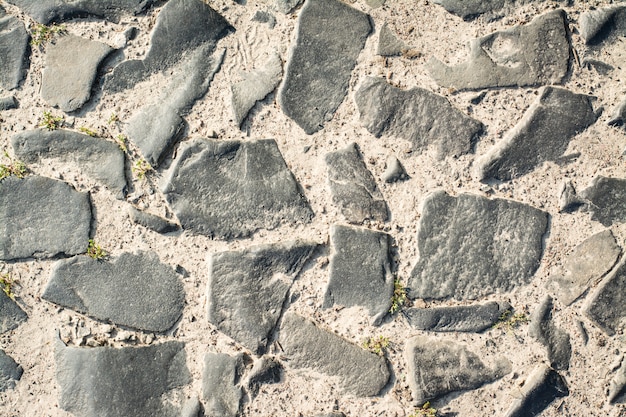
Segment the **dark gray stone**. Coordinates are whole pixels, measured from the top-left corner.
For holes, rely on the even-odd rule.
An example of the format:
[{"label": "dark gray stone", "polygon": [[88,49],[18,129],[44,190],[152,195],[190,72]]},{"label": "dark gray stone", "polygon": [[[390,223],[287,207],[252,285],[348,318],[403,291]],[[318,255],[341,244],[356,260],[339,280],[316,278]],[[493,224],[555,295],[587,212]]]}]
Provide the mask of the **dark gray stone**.
[{"label": "dark gray stone", "polygon": [[13,96],[6,96],[8,97],[4,97],[0,98],[0,111],[15,109],[19,106],[18,105],[16,98]]},{"label": "dark gray stone", "polygon": [[52,270],[51,277],[41,298],[51,302],[101,320],[146,331],[163,332],[169,330],[182,316],[185,298],[182,282],[172,268],[161,262],[156,254],[151,252],[140,252],[136,254],[124,253],[110,261],[97,260],[86,256],[75,257],[57,262]]},{"label": "dark gray stone", "polygon": [[581,14],[579,21],[580,31],[580,35],[586,44],[595,44],[600,43],[605,39],[611,35],[620,35],[622,36],[626,34],[626,6],[612,6],[608,7],[589,11]]},{"label": "dark gray stone", "polygon": [[0,334],[8,331],[14,329],[27,320],[28,316],[18,305],[18,304],[2,291],[0,291]]},{"label": "dark gray stone", "polygon": [[79,417],[97,416],[172,417],[179,417],[181,412],[180,408],[164,400],[164,396],[172,397],[180,393],[179,388],[191,382],[191,376],[187,368],[184,343],[174,341],[142,347],[113,348],[109,347],[85,348],[67,347],[58,340],[55,351],[56,375],[60,390],[59,407]]},{"label": "dark gray stone", "polygon": [[0,5],[0,55],[2,58],[0,61],[0,86],[6,90],[11,90],[17,88],[24,77],[28,68],[29,42],[30,37],[23,23],[14,16],[6,15],[4,9]]},{"label": "dark gray stone", "polygon": [[569,395],[569,391],[566,382],[563,377],[554,370],[543,364],[541,364],[531,373],[525,382],[521,390],[521,397],[519,394],[519,388],[514,388],[517,392],[512,396],[516,398],[504,417],[534,417],[540,415],[547,406],[557,398],[563,397]]},{"label": "dark gray stone", "polygon": [[408,49],[407,45],[402,41],[398,39],[395,33],[391,30],[386,22],[381,26],[378,39],[377,54],[381,56],[395,56],[400,55],[403,51]]},{"label": "dark gray stone", "polygon": [[419,257],[408,283],[410,298],[439,299],[453,297],[459,300],[473,300],[495,292],[507,292],[519,286],[528,284],[539,266],[543,248],[542,240],[548,225],[548,213],[522,203],[503,199],[491,199],[477,195],[463,194],[453,197],[439,190],[424,199],[418,230],[418,249]]},{"label": "dark gray stone", "polygon": [[465,20],[469,20],[477,16],[485,13],[499,10],[503,8],[506,0],[433,0],[433,3],[441,6],[449,12],[462,18]]},{"label": "dark gray stone", "polygon": [[596,220],[608,227],[615,223],[622,223],[626,222],[626,206],[624,203],[624,196],[626,196],[626,179],[616,178],[609,178],[601,176],[597,176],[592,181],[589,187],[581,191],[579,195],[588,202],[588,209],[591,214],[591,219]]},{"label": "dark gray stone", "polygon": [[339,0],[307,0],[300,12],[295,43],[287,66],[285,78],[279,93],[279,102],[284,113],[293,120],[308,134],[312,134],[323,128],[323,124],[331,119],[346,95],[348,90],[350,78],[358,57],[372,28],[368,15],[351,7]]},{"label": "dark gray stone", "polygon": [[571,180],[567,180],[562,183],[561,188],[559,192],[559,212],[572,212],[585,205],[585,200],[579,197],[576,192],[575,188]]},{"label": "dark gray stone", "polygon": [[31,257],[52,257],[59,254],[74,255],[87,251],[92,215],[89,194],[78,192],[67,183],[40,176],[29,176],[22,179],[10,177],[0,181],[0,260],[12,260]]},{"label": "dark gray stone", "polygon": [[571,139],[596,121],[598,115],[594,112],[591,96],[576,94],[566,89],[551,87],[544,87],[541,92],[538,99],[531,105],[517,125],[510,130],[507,135],[485,154],[478,163],[479,178],[483,180],[491,178],[506,180],[516,178],[531,171],[545,161],[553,161],[561,157],[566,150]]},{"label": "dark gray stone", "polygon": [[[270,13],[265,11],[257,10],[251,19],[251,21],[253,21],[263,23],[267,23],[270,29],[274,28],[276,24],[276,20],[275,16]],[[282,64],[281,67],[282,69]]]},{"label": "dark gray stone", "polygon": [[470,61],[453,66],[448,66],[433,56],[427,63],[426,67],[432,77],[441,86],[454,88],[458,90],[550,84],[561,83],[567,74],[570,55],[570,48],[566,28],[566,16],[563,10],[555,10],[536,17],[530,24],[496,32],[481,38],[470,41]]},{"label": "dark gray stone", "polygon": [[327,154],[325,158],[328,169],[330,188],[333,202],[338,205],[345,218],[351,223],[362,223],[368,219],[376,221],[385,221],[389,218],[387,205],[372,175],[366,166],[356,143],[352,143],[343,149]]},{"label": "dark gray stone", "polygon": [[406,316],[410,325],[415,329],[439,332],[481,332],[490,328],[498,321],[502,314],[510,309],[509,303],[498,303],[493,301],[483,304],[463,306],[420,308],[411,308],[403,310],[404,315]]},{"label": "dark gray stone", "polygon": [[626,121],[626,99],[624,99],[615,109],[610,120],[606,123],[610,125],[616,127],[620,126],[624,126],[624,122]]},{"label": "dark gray stone", "polygon": [[131,206],[129,210],[130,217],[133,222],[140,225],[152,230],[158,233],[167,233],[179,230],[179,225],[161,217],[139,210]]},{"label": "dark gray stone", "polygon": [[292,10],[302,2],[302,0],[273,0],[274,2],[274,8],[278,11],[283,13],[286,14],[290,13]]},{"label": "dark gray stone", "polygon": [[556,370],[568,370],[572,351],[569,334],[555,325],[552,320],[552,313],[553,305],[552,298],[548,295],[546,295],[531,316],[529,330],[529,335],[537,340],[546,347],[549,361],[552,368]]},{"label": "dark gray stone", "polygon": [[591,70],[591,69],[595,69],[599,75],[605,76],[615,69],[614,67],[602,61],[590,58],[584,58],[581,63],[581,67]]},{"label": "dark gray stone", "polygon": [[316,248],[318,244],[295,241],[287,243],[257,246],[241,251],[230,251],[212,254],[209,261],[208,300],[208,319],[219,330],[255,353],[260,354],[264,353],[271,333],[275,328],[280,317],[285,299],[293,281]]},{"label": "dark gray stone", "polygon": [[284,354],[288,360],[287,365],[297,369],[305,369],[323,374],[337,379],[341,392],[359,397],[376,396],[386,385],[391,375],[385,358],[376,354],[363,349],[332,333],[319,328],[313,323],[293,313],[287,312],[283,318],[280,331],[280,343],[284,350]]},{"label": "dark gray stone", "polygon": [[20,380],[23,373],[23,368],[14,361],[14,359],[7,355],[4,350],[0,349],[0,392],[3,392],[9,389],[14,389],[16,382]]},{"label": "dark gray stone", "polygon": [[609,387],[608,402],[611,404],[615,404],[617,403],[622,404],[626,403],[626,360],[622,355],[621,361],[621,365],[617,370],[615,375],[610,382]]},{"label": "dark gray stone", "polygon": [[230,141],[196,140],[181,146],[168,175],[163,191],[167,200],[184,228],[202,234],[222,239],[248,236],[258,229],[273,229],[284,223],[309,223],[313,214],[298,184],[286,165],[274,140],[245,141]]},{"label": "dark gray stone", "polygon": [[333,225],[330,234],[332,247],[334,252],[330,262],[330,278],[324,297],[323,308],[329,308],[336,304],[348,307],[355,306],[362,306],[366,308],[374,325],[379,325],[390,308],[394,289],[394,277],[391,270],[392,259],[390,251],[391,238],[388,234],[371,230],[346,226]]},{"label": "dark gray stone", "polygon": [[253,397],[257,396],[261,384],[271,384],[278,383],[281,381],[283,370],[283,366],[275,357],[264,356],[255,362],[246,379],[245,384],[250,395]]},{"label": "dark gray stone", "polygon": [[386,164],[386,168],[383,174],[382,179],[387,183],[393,183],[395,182],[409,179],[409,177],[401,163],[395,156],[391,156],[387,158]]},{"label": "dark gray stone", "polygon": [[231,356],[227,354],[217,353],[207,353],[205,356],[203,378],[203,398],[205,402],[205,415],[209,416],[234,417],[238,415],[240,410],[243,393],[240,382],[243,373],[245,368],[242,354]]},{"label": "dark gray stone", "polygon": [[598,326],[608,335],[614,335],[618,330],[626,328],[626,258],[621,261],[619,265],[603,279],[595,290],[588,298],[583,308],[584,313]]},{"label": "dark gray stone", "polygon": [[413,150],[421,152],[432,144],[436,146],[437,156],[440,160],[447,156],[458,156],[470,152],[479,135],[483,132],[484,127],[482,123],[466,115],[451,105],[447,98],[417,87],[409,90],[402,90],[388,84],[383,78],[367,77],[355,95],[355,100],[359,110],[361,123],[366,127],[368,131],[377,137],[384,135],[396,136],[411,141]]},{"label": "dark gray stone", "polygon": [[461,345],[454,342],[437,338],[419,336],[409,340],[407,346],[408,380],[412,393],[413,403],[419,405],[452,392],[475,389],[501,378],[512,371],[510,362],[503,357],[498,358],[494,368],[487,367],[478,356]]},{"label": "dark gray stone", "polygon": [[53,22],[58,22],[80,17],[90,16],[107,19],[116,22],[121,16],[129,14],[138,14],[146,10],[155,0],[7,0],[7,3],[13,4],[21,9],[27,14],[40,23],[47,25]]},{"label": "dark gray stone", "polygon": [[[76,132],[62,129],[50,131],[46,129],[37,129],[16,134],[10,139],[16,157],[28,164],[34,164],[46,159],[53,159],[65,164],[69,162],[78,166],[86,174],[104,185],[120,199],[126,195],[127,189],[127,183],[125,175],[125,155],[116,143]],[[57,166],[63,172],[63,166]]]}]

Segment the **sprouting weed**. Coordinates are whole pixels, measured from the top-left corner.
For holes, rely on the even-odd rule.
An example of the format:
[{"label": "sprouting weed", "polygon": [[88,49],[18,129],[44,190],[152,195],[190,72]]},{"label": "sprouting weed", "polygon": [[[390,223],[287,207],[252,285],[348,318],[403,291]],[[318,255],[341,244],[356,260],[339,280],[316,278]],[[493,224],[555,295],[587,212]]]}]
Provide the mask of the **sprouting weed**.
[{"label": "sprouting weed", "polygon": [[436,417],[437,415],[437,409],[431,407],[430,402],[427,401],[427,402],[422,405],[422,407],[416,409],[413,413],[408,416],[410,417]]},{"label": "sprouting weed", "polygon": [[12,175],[17,177],[21,179],[26,175],[27,171],[26,165],[22,162],[14,159],[9,156],[8,152],[4,151],[4,155],[10,162],[7,164],[0,164],[0,180],[4,179]]},{"label": "sprouting weed", "polygon": [[398,278],[394,282],[394,291],[391,302],[391,306],[389,312],[392,315],[399,311],[403,307],[407,300],[406,288],[402,284]]},{"label": "sprouting weed", "polygon": [[119,134],[115,139],[116,142],[122,151],[126,153],[128,152],[127,143],[127,138],[123,134]]},{"label": "sprouting weed", "polygon": [[63,121],[63,117],[54,117],[50,111],[44,111],[42,117],[40,121],[39,126],[48,130],[51,131],[58,129]]},{"label": "sprouting weed", "polygon": [[110,125],[115,123],[118,122],[119,122],[119,118],[116,113],[111,113],[110,118],[109,116],[108,122]]},{"label": "sprouting weed", "polygon": [[6,273],[1,275],[0,276],[0,289],[10,298],[14,300],[15,299],[15,295],[13,292],[13,286],[15,282],[10,276],[10,274]]},{"label": "sprouting weed", "polygon": [[501,314],[497,322],[493,326],[494,329],[504,329],[508,332],[513,330],[523,324],[527,323],[530,319],[523,313],[519,313],[513,314],[511,310],[508,310]]},{"label": "sprouting weed", "polygon": [[107,257],[107,251],[103,250],[101,246],[95,243],[94,239],[89,239],[88,244],[87,255],[96,260],[101,260]]},{"label": "sprouting weed", "polygon": [[50,41],[57,34],[65,34],[67,30],[65,25],[55,25],[47,26],[42,24],[38,24],[34,26],[31,32],[31,46],[39,46],[44,44]]},{"label": "sprouting weed", "polygon": [[97,137],[98,135],[99,134],[95,131],[84,126],[80,126],[82,127],[79,127],[79,131],[89,136],[93,137]]},{"label": "sprouting weed", "polygon": [[137,160],[132,168],[131,167],[132,172],[136,174],[139,179],[144,179],[147,173],[153,169],[151,165],[144,159],[142,159],[144,158]]},{"label": "sprouting weed", "polygon": [[362,347],[369,350],[374,353],[380,356],[383,356],[390,344],[389,338],[379,335],[379,336],[368,339],[363,342]]}]

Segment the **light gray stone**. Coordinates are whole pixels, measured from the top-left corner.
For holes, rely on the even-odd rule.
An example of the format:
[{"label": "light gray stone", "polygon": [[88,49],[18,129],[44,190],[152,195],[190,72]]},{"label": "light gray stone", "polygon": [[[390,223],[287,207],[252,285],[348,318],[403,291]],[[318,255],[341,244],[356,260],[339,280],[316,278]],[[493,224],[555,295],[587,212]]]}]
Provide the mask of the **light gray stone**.
[{"label": "light gray stone", "polygon": [[274,4],[274,8],[278,11],[284,14],[289,14],[297,6],[303,1],[301,0],[273,0]]},{"label": "light gray stone", "polygon": [[400,55],[404,50],[408,49],[407,45],[402,41],[398,39],[395,33],[391,30],[386,22],[381,26],[378,38],[377,51],[378,55],[387,57]]},{"label": "light gray stone", "polygon": [[4,291],[0,291],[0,334],[16,328],[22,323],[26,321],[28,317],[26,313],[20,308],[18,304],[7,295]]},{"label": "light gray stone", "polygon": [[617,34],[623,36],[626,32],[626,6],[618,5],[587,11],[581,14],[579,21],[580,35],[586,44],[596,44],[600,43],[611,34]]},{"label": "light gray stone", "polygon": [[588,202],[587,206],[588,210],[591,214],[591,219],[598,221],[608,228],[613,224],[626,222],[626,206],[624,203],[624,197],[626,194],[626,179],[618,178],[610,178],[602,176],[597,176],[592,181],[589,187],[581,191],[579,195]]},{"label": "light gray stone", "polygon": [[1,97],[0,100],[0,111],[15,109],[18,107],[18,103],[15,97],[13,96],[8,96],[6,97]]},{"label": "light gray stone", "polygon": [[410,179],[405,169],[402,165],[398,158],[392,155],[387,158],[386,164],[386,168],[383,174],[382,179],[387,183],[393,183],[395,182]]},{"label": "light gray stone", "polygon": [[179,230],[179,225],[166,219],[160,217],[137,209],[131,206],[129,209],[130,218],[134,223],[139,224],[158,233],[167,233]]},{"label": "light gray stone", "polygon": [[183,407],[180,414],[181,417],[201,417],[202,405],[197,397],[192,397],[184,403]]},{"label": "light gray stone", "polygon": [[403,314],[407,317],[409,323],[414,329],[438,332],[481,332],[490,328],[498,321],[502,314],[509,310],[511,306],[507,303],[487,302],[489,303],[464,306],[418,308],[411,308],[403,310]]},{"label": "light gray stone", "polygon": [[592,294],[588,297],[583,309],[584,313],[599,327],[608,335],[612,335],[622,329],[626,328],[626,259],[622,259],[618,265],[602,280]]},{"label": "light gray stone", "polygon": [[[251,19],[251,21],[262,23],[266,23],[269,27],[271,29],[275,28],[276,23],[276,19],[274,15],[266,11],[258,10],[257,10]],[[281,64],[281,68],[282,70],[282,66]]]},{"label": "light gray stone", "polygon": [[205,415],[209,416],[234,417],[238,415],[240,410],[243,396],[243,391],[240,382],[245,369],[242,353],[235,356],[221,353],[207,353],[205,356],[203,378],[203,398],[205,402]]},{"label": "light gray stone", "polygon": [[626,121],[626,99],[624,99],[615,109],[610,120],[607,123],[608,125],[617,127],[620,126],[624,126],[624,122]]},{"label": "light gray stone", "polygon": [[504,417],[532,417],[539,416],[555,399],[569,395],[567,384],[563,377],[554,370],[544,364],[540,364],[533,371],[526,380],[521,390],[521,396],[518,388],[515,388],[514,399],[512,404],[506,413]]},{"label": "light gray stone", "polygon": [[58,22],[67,20],[82,16],[90,16],[107,19],[116,22],[122,15],[134,14],[138,14],[146,10],[155,0],[7,0],[7,3],[13,4],[21,9],[27,14],[40,23],[47,25],[53,22]]},{"label": "light gray stone", "polygon": [[17,381],[20,380],[23,373],[23,368],[15,362],[15,360],[6,354],[4,350],[0,349],[0,392],[15,388]]},{"label": "light gray stone", "polygon": [[572,351],[569,334],[555,325],[552,320],[552,313],[553,305],[552,298],[546,294],[531,316],[529,330],[529,335],[537,340],[546,347],[547,351],[548,359],[552,368],[556,370],[568,370]]},{"label": "light gray stone", "polygon": [[0,86],[6,90],[11,90],[17,88],[25,76],[28,67],[29,45],[29,41],[30,37],[24,25],[20,20],[13,16],[5,14],[5,10],[0,5],[0,55],[2,58],[0,61]]},{"label": "light gray stone", "polygon": [[608,402],[611,404],[622,404],[626,403],[626,361],[622,355],[621,364],[613,378],[611,380],[609,385],[609,389]]}]

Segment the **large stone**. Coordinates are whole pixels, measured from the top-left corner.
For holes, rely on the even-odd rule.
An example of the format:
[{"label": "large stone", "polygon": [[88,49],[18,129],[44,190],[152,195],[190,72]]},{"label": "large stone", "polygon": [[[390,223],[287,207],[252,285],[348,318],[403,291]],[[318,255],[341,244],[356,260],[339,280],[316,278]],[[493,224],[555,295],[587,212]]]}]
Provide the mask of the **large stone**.
[{"label": "large stone", "polygon": [[626,359],[622,356],[621,360],[621,364],[617,370],[615,375],[611,380],[609,386],[609,391],[608,400],[610,404],[618,403],[622,404],[626,402]]},{"label": "large stone", "polygon": [[555,10],[536,17],[530,24],[492,33],[484,37],[475,39],[470,42],[470,61],[453,66],[448,66],[433,56],[426,64],[427,70],[439,85],[459,90],[549,84],[561,83],[567,74],[570,55],[570,47],[566,27],[566,16],[563,10]]},{"label": "large stone", "polygon": [[0,86],[6,90],[11,90],[17,88],[24,77],[28,68],[29,42],[30,37],[23,23],[14,16],[6,15],[4,8],[0,7],[0,57]]},{"label": "large stone", "polygon": [[280,330],[280,343],[288,360],[287,365],[292,368],[303,369],[323,374],[338,381],[339,389],[344,393],[360,397],[372,396],[377,395],[386,385],[391,375],[385,358],[365,350],[330,332],[320,329],[313,323],[293,313],[287,312],[284,316]]},{"label": "large stone", "polygon": [[7,0],[7,3],[13,4],[21,9],[27,14],[40,23],[48,25],[53,22],[60,22],[78,17],[91,16],[106,19],[112,21],[117,21],[121,16],[129,14],[138,14],[146,10],[155,0]]},{"label": "large stone", "polygon": [[424,199],[418,230],[418,249],[419,257],[409,280],[409,294],[412,298],[439,299],[453,297],[459,300],[473,300],[494,293],[511,291],[515,287],[528,284],[539,265],[543,249],[543,237],[548,227],[548,214],[531,206],[510,200],[500,199],[491,199],[477,195],[463,194],[453,197],[439,190]]},{"label": "large stone", "polygon": [[295,43],[288,62],[284,81],[279,93],[279,102],[284,113],[293,120],[308,134],[312,134],[322,129],[324,123],[331,119],[347,93],[350,79],[358,57],[372,28],[369,16],[351,7],[339,0],[307,0],[300,12]]},{"label": "large stone", "polygon": [[158,256],[151,252],[140,252],[136,254],[124,253],[110,261],[97,260],[87,256],[76,257],[57,262],[52,270],[51,277],[42,295],[43,299],[101,320],[146,331],[163,332],[170,329],[182,315],[185,298],[182,282],[172,268],[160,262]]},{"label": "large stone", "polygon": [[554,87],[545,87],[541,92],[538,99],[534,102],[521,119],[506,135],[478,161],[478,172],[481,180],[492,178],[503,180],[516,178],[529,172],[544,162],[557,160],[566,150],[571,139],[596,121],[598,115],[594,111],[590,96],[574,93],[568,90]]},{"label": "large stone", "polygon": [[596,176],[589,187],[581,191],[579,195],[588,202],[587,208],[591,214],[591,219],[596,220],[608,227],[615,223],[626,223],[626,206],[624,203],[626,196],[626,179],[618,178],[611,178],[600,176]]},{"label": "large stone", "polygon": [[351,223],[362,223],[366,220],[385,221],[389,218],[387,205],[371,173],[367,168],[357,145],[353,143],[343,149],[327,154],[325,158],[328,169],[330,186],[333,202],[338,205],[345,218]]},{"label": "large stone", "polygon": [[123,198],[127,190],[127,181],[125,175],[125,155],[116,143],[76,132],[62,129],[50,131],[46,129],[38,129],[19,133],[12,137],[11,142],[16,157],[28,164],[37,163],[44,159],[51,159],[58,160],[61,164],[57,166],[61,172],[65,171],[63,165],[69,162],[78,166],[85,174],[102,183],[108,188],[119,198]]},{"label": "large stone", "polygon": [[565,370],[569,369],[569,363],[572,351],[569,334],[555,325],[552,320],[552,313],[553,305],[552,298],[548,295],[546,295],[531,316],[531,320],[529,328],[529,335],[537,340],[546,347],[549,361],[552,368],[556,370]]},{"label": "large stone", "polygon": [[0,349],[0,392],[3,392],[9,389],[14,389],[16,382],[20,380],[23,373],[23,368],[15,362],[15,360],[6,354],[4,350]]},{"label": "large stone", "polygon": [[471,118],[452,106],[446,98],[419,87],[408,90],[402,90],[388,84],[383,78],[367,77],[354,96],[359,110],[361,122],[369,132],[378,137],[385,135],[397,136],[411,142],[413,150],[421,152],[431,144],[436,146],[437,155],[439,159],[449,156],[458,156],[470,152],[478,137],[483,131],[484,125],[480,122]]},{"label": "large stone", "polygon": [[4,291],[0,291],[0,334],[16,328],[28,318],[27,314],[19,307],[17,303],[8,296]]},{"label": "large stone", "polygon": [[52,257],[59,254],[74,255],[85,252],[88,245],[92,214],[89,194],[78,192],[65,182],[37,176],[29,176],[23,179],[10,177],[0,181],[0,260],[12,260],[31,257]]},{"label": "large stone", "polygon": [[612,34],[623,36],[626,34],[626,6],[614,6],[592,10],[582,13],[579,20],[580,30],[580,35],[586,44],[595,44],[600,43]]},{"label": "large stone", "polygon": [[411,308],[403,310],[403,313],[412,327],[419,330],[424,330],[438,332],[480,332],[491,328],[510,307],[508,303],[487,302],[489,303],[463,306],[420,308]]},{"label": "large stone", "polygon": [[240,410],[243,392],[240,382],[245,368],[242,354],[231,356],[227,354],[219,353],[206,353],[204,361],[203,384],[203,398],[205,402],[205,415],[209,416],[234,417],[238,415]]},{"label": "large stone", "polygon": [[349,307],[354,306],[362,306],[366,308],[373,321],[373,325],[378,325],[390,309],[394,288],[394,277],[391,270],[390,236],[385,233],[347,226],[335,225],[331,229],[331,243],[334,253],[330,262],[330,277],[323,301],[323,308],[329,308],[336,304]]},{"label": "large stone", "polygon": [[142,347],[113,348],[109,347],[86,348],[66,347],[62,342],[58,341],[55,349],[56,375],[60,390],[59,407],[79,417],[98,416],[171,417],[180,416],[181,409],[170,401],[166,401],[165,396],[173,399],[181,387],[191,382],[191,376],[186,365],[186,357],[183,343],[174,341]]},{"label": "large stone", "polygon": [[233,141],[196,140],[181,146],[168,175],[163,191],[167,200],[184,228],[202,234],[222,239],[248,236],[258,229],[273,229],[284,223],[308,223],[313,215],[299,185],[286,165],[274,140],[245,141]]},{"label": "large stone", "polygon": [[626,259],[623,259],[617,267],[603,279],[595,290],[588,298],[583,308],[585,314],[608,335],[612,335],[622,329],[626,328]]},{"label": "large stone", "polygon": [[317,244],[302,242],[292,242],[272,245],[263,245],[240,251],[230,251],[212,254],[209,261],[208,298],[208,319],[219,330],[255,353],[260,354],[264,353],[272,331],[274,330],[282,312],[284,302],[293,281],[316,248]]},{"label": "large stone", "polygon": [[412,393],[414,403],[419,405],[447,394],[456,391],[476,389],[487,383],[492,382],[511,372],[511,363],[503,357],[497,358],[495,368],[487,367],[478,356],[463,346],[454,342],[430,337],[418,336],[409,340],[407,344],[408,380]]},{"label": "large stone", "polygon": [[563,377],[554,370],[543,364],[536,367],[526,380],[522,388],[520,396],[518,387],[513,394],[514,399],[512,404],[506,413],[504,417],[534,417],[540,415],[547,406],[557,398],[563,397],[569,395],[569,391],[566,382]]}]

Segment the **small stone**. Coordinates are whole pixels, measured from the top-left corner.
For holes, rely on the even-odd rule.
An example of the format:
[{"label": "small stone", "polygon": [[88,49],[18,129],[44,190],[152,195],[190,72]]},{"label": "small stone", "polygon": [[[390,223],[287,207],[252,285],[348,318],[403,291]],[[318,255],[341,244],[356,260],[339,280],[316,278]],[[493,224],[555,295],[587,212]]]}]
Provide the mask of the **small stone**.
[{"label": "small stone", "polygon": [[589,11],[581,14],[579,21],[581,38],[588,44],[596,44],[602,42],[609,34],[618,34],[623,36],[626,32],[626,6],[612,6],[608,7]]},{"label": "small stone", "polygon": [[16,328],[22,323],[26,321],[28,317],[26,313],[22,310],[16,302],[7,295],[4,291],[0,291],[0,334]]},{"label": "small stone", "polygon": [[396,56],[401,54],[403,50],[408,49],[407,45],[402,41],[398,39],[395,33],[391,30],[386,22],[381,26],[378,39],[377,54],[381,56]]},{"label": "small stone", "polygon": [[611,118],[607,123],[607,124],[611,126],[618,127],[624,126],[624,123],[626,119],[626,97],[615,109]]},{"label": "small stone", "polygon": [[369,7],[373,8],[377,8],[382,7],[385,3],[386,0],[365,0],[365,2]]},{"label": "small stone", "polygon": [[15,360],[6,354],[4,350],[0,349],[0,392],[15,388],[17,381],[20,380],[23,373],[23,368],[15,362]]},{"label": "small stone", "polygon": [[265,23],[268,25],[270,29],[274,28],[276,24],[276,18],[270,13],[265,11],[257,10],[251,19],[251,21],[259,22],[261,23]]},{"label": "small stone", "polygon": [[589,58],[584,58],[581,64],[581,67],[586,68],[590,70],[594,69],[599,73],[597,74],[605,76],[615,69],[614,67],[602,61],[597,60]]},{"label": "small stone", "polygon": [[15,97],[13,96],[6,96],[8,97],[4,97],[0,98],[0,111],[15,109],[18,107],[18,103]]},{"label": "small stone", "polygon": [[547,406],[557,398],[563,397],[569,395],[569,391],[566,382],[563,377],[554,370],[543,364],[541,364],[534,369],[525,382],[521,390],[521,395],[515,393],[513,403],[506,413],[504,417],[532,417],[539,416]]},{"label": "small stone", "polygon": [[575,188],[571,180],[567,180],[562,183],[561,188],[559,192],[559,212],[564,212],[568,213],[576,210],[585,204],[585,200],[579,197],[576,192]]},{"label": "small stone", "polygon": [[144,12],[155,0],[117,0],[113,1],[93,0],[7,0],[7,3],[13,4],[21,9],[27,14],[40,23],[47,25],[54,22],[60,22],[87,15],[99,18],[103,18],[115,22],[123,15],[133,14],[135,15]]},{"label": "small stone", "polygon": [[402,310],[409,323],[414,329],[438,332],[481,332],[490,328],[498,321],[502,314],[510,309],[510,305],[507,303],[487,302],[489,303],[463,306],[420,308],[411,308]]},{"label": "small stone", "polygon": [[529,330],[529,335],[537,340],[546,347],[550,363],[553,369],[558,370],[565,370],[569,369],[569,363],[572,351],[569,334],[561,329],[557,328],[552,321],[552,310],[553,306],[552,299],[549,295],[546,295],[531,316],[531,320]]},{"label": "small stone", "polygon": [[255,397],[258,393],[261,384],[273,384],[280,383],[283,370],[283,366],[275,357],[264,356],[255,362],[246,379],[245,385],[252,397]]},{"label": "small stone", "polygon": [[465,20],[470,20],[484,13],[498,11],[504,6],[505,2],[504,0],[433,0],[433,3],[441,6],[449,12],[462,18]]},{"label": "small stone", "polygon": [[626,361],[622,355],[621,364],[617,370],[615,375],[610,382],[609,387],[608,403],[612,404],[622,404],[626,403]]},{"label": "small stone", "polygon": [[386,169],[383,174],[382,179],[387,183],[393,183],[409,179],[409,177],[401,163],[396,156],[391,155],[387,159],[386,165]]},{"label": "small stone", "polygon": [[274,4],[274,8],[278,11],[284,14],[288,14],[297,6],[303,1],[301,0],[273,0]]},{"label": "small stone", "polygon": [[207,353],[205,356],[203,378],[203,398],[205,402],[205,415],[210,416],[235,417],[239,414],[243,394],[241,386],[239,382],[245,369],[243,361],[243,355],[239,354],[235,356],[219,353]]},{"label": "small stone", "polygon": [[0,87],[6,90],[11,90],[17,88],[25,77],[28,66],[28,58],[30,49],[29,44],[30,37],[23,23],[17,18],[13,16],[5,14],[5,9],[0,6],[0,54],[2,58],[0,61]]},{"label": "small stone", "polygon": [[593,179],[591,184],[588,188],[581,191],[580,196],[588,202],[588,210],[591,214],[591,219],[599,221],[606,227],[610,227],[613,223],[622,223],[626,222],[626,205],[624,205],[624,197],[626,194],[626,179],[616,178],[610,178],[598,176]]},{"label": "small stone", "polygon": [[175,223],[169,221],[161,217],[142,211],[130,206],[129,211],[130,217],[133,222],[140,225],[152,230],[158,233],[167,233],[179,230],[179,225]]},{"label": "small stone", "polygon": [[611,271],[600,283],[593,293],[589,296],[583,308],[584,313],[598,326],[608,335],[612,335],[622,329],[626,328],[626,259],[623,259],[616,268]]}]

